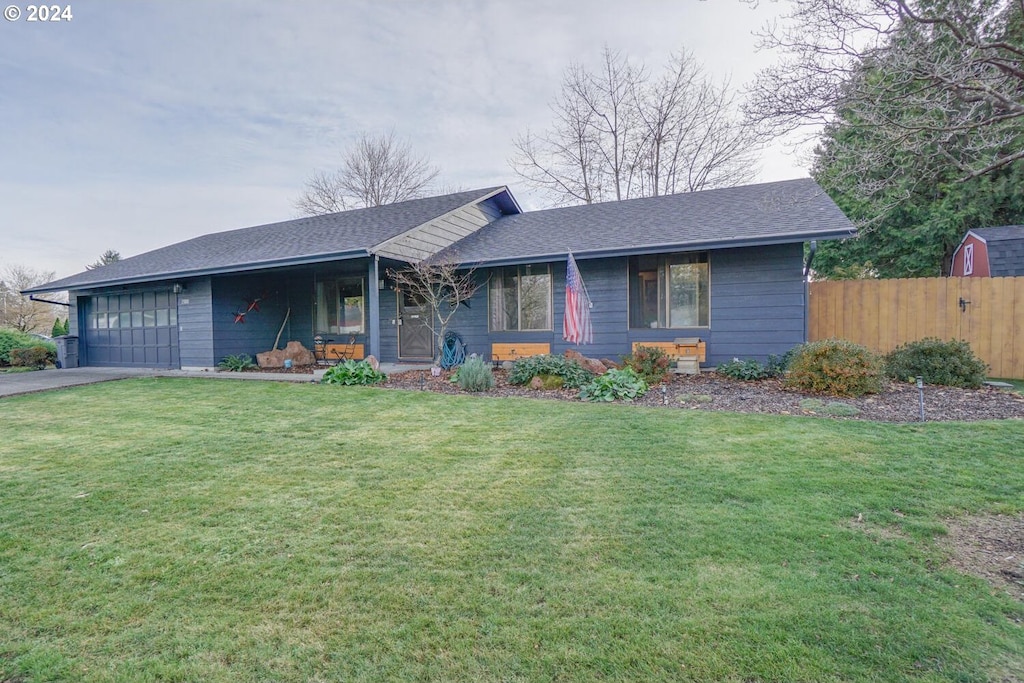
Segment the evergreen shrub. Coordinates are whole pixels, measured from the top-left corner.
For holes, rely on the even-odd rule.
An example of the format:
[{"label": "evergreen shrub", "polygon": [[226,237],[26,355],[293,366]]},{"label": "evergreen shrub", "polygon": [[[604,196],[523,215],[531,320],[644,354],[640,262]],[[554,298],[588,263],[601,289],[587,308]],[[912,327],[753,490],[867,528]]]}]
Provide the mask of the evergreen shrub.
[{"label": "evergreen shrub", "polygon": [[854,397],[870,393],[878,393],[882,388],[881,362],[878,356],[865,347],[843,339],[827,339],[802,345],[794,355],[785,382],[785,386],[811,392]]}]

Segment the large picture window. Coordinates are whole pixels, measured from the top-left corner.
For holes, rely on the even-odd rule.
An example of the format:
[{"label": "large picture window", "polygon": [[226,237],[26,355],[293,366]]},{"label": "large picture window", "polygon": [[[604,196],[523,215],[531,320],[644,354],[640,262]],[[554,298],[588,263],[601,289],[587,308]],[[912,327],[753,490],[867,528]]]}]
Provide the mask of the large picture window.
[{"label": "large picture window", "polygon": [[629,258],[630,328],[672,328],[705,327],[709,325],[710,304],[709,287],[709,261],[707,252],[700,253],[641,256]]},{"label": "large picture window", "polygon": [[364,295],[362,278],[343,278],[341,279],[317,281],[316,286],[316,329],[317,333],[342,334],[364,334]]},{"label": "large picture window", "polygon": [[500,268],[494,271],[489,281],[489,296],[490,318],[489,327],[491,331],[540,330],[552,330],[552,295],[550,267],[545,265]]}]

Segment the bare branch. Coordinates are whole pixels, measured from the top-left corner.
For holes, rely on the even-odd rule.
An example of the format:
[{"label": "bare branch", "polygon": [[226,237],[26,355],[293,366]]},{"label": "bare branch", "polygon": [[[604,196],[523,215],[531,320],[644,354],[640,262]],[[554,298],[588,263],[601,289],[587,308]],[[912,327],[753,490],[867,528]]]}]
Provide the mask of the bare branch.
[{"label": "bare branch", "polygon": [[[934,182],[951,163],[960,170],[963,179],[981,176],[1020,160],[1024,143],[1024,4],[1018,0],[961,0],[949,3],[926,0],[794,0],[782,26],[768,26],[762,36],[762,46],[780,50],[788,57],[777,66],[762,71],[750,90],[745,109],[748,119],[764,132],[779,134],[805,126],[842,122],[870,132],[878,154],[862,154],[863,166],[850,172],[876,178],[867,163],[899,154],[915,155],[920,161],[913,173],[917,183]],[[875,182],[876,191],[888,185]]]},{"label": "bare branch", "polygon": [[480,286],[475,277],[475,268],[461,268],[453,258],[448,260],[424,260],[401,269],[387,269],[387,275],[396,283],[396,289],[425,303],[431,310],[428,325],[435,337],[437,353],[436,362],[440,363],[445,337],[449,324],[461,305],[469,302]]},{"label": "bare branch", "polygon": [[345,153],[341,168],[333,173],[316,170],[306,182],[305,190],[295,201],[295,207],[302,215],[320,215],[355,208],[378,206],[425,196],[438,176],[439,171],[423,158],[415,156],[409,143],[397,140],[393,131],[382,135],[362,134],[353,147]]},{"label": "bare branch", "polygon": [[561,91],[551,106],[555,121],[551,129],[539,135],[528,132],[515,140],[516,153],[509,163],[529,185],[546,193],[553,204],[562,205],[666,194],[739,184],[750,181],[756,171],[756,156],[764,138],[732,112],[735,104],[726,83],[715,85],[704,75],[702,67],[685,51],[673,57],[662,76],[654,80],[643,66],[634,67],[624,55],[605,48],[600,72],[591,73],[579,64],[570,65],[564,74]]}]

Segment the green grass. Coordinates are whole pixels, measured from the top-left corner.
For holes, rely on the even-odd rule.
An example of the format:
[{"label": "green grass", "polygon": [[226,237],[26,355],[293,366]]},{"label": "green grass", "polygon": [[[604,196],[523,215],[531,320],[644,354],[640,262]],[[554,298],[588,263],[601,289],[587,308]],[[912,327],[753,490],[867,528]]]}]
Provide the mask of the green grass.
[{"label": "green grass", "polygon": [[138,379],[0,400],[0,681],[309,681],[360,680],[475,681],[985,681],[1024,671],[1024,605],[951,568],[938,542],[948,516],[984,512],[1016,513],[1024,509],[1024,421],[901,425],[440,395],[358,388],[203,380]]}]

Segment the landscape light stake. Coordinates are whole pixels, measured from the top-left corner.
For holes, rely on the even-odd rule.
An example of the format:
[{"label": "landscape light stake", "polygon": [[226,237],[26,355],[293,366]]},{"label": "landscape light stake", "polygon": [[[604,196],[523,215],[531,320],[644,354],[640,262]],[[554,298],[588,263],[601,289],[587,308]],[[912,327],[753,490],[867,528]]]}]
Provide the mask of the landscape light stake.
[{"label": "landscape light stake", "polygon": [[919,416],[921,422],[925,421],[924,403],[923,380],[923,376],[916,376],[916,383],[919,393]]},{"label": "landscape light stake", "polygon": [[662,384],[661,389],[662,394],[663,398],[663,405],[668,405],[667,388],[664,384]]}]

